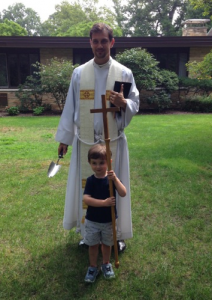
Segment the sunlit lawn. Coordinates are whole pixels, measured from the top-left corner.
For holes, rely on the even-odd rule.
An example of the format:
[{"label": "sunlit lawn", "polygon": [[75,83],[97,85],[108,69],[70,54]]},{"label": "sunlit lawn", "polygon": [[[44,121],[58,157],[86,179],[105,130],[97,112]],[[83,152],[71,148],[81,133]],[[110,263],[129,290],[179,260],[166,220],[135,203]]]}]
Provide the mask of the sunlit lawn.
[{"label": "sunlit lawn", "polygon": [[47,178],[47,170],[50,162],[57,159],[57,143],[53,140],[60,117],[0,117],[0,211],[1,215],[0,224],[0,299],[8,300],[37,299],[59,300],[84,299],[136,299],[205,300],[212,299],[212,179],[212,114],[175,114],[173,115],[136,115],[126,130],[130,152],[132,211],[134,236],[132,240],[128,240],[126,252],[119,255],[120,267],[116,271],[116,280],[108,282],[100,275],[94,285],[85,285],[84,278],[88,263],[88,250],[77,247],[80,237],[74,231],[65,231],[62,226],[65,191],[71,151],[61,162],[62,168],[54,178]]}]

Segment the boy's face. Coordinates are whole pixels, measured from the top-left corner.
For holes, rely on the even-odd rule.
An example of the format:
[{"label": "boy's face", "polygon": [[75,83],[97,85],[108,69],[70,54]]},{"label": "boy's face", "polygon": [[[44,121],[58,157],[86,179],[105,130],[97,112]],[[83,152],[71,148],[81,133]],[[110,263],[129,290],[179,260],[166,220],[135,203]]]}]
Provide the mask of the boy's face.
[{"label": "boy's face", "polygon": [[91,167],[97,178],[104,178],[107,174],[107,161],[102,159],[90,159],[90,163],[89,161]]}]

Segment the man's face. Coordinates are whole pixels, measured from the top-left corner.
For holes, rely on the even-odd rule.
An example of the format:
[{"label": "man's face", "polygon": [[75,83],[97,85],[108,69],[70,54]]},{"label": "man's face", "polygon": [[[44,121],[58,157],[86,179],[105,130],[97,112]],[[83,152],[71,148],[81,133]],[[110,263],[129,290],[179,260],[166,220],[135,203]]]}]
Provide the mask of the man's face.
[{"label": "man's face", "polygon": [[94,56],[94,61],[98,64],[104,64],[109,60],[110,54],[110,50],[112,47],[115,41],[113,38],[111,42],[109,39],[108,33],[105,29],[103,32],[93,33],[92,36],[92,40],[91,38],[90,43]]}]

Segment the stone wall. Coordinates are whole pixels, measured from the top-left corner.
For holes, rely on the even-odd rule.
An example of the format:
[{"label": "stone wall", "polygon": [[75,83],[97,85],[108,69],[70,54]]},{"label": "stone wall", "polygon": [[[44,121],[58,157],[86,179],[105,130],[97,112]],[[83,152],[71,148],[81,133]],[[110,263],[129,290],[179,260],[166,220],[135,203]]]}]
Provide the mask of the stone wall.
[{"label": "stone wall", "polygon": [[[7,105],[1,105],[1,102],[0,105],[0,109],[2,112],[5,108],[5,106],[10,106],[8,107],[15,106],[20,106],[20,102],[18,98],[15,95],[15,94],[17,90],[9,90],[7,91],[3,91],[5,92],[0,91],[0,98],[1,100],[1,95],[7,94]],[[58,106],[55,101],[54,97],[51,96],[53,95],[47,94],[43,96],[42,102],[48,104],[50,104],[53,111],[55,111],[59,110]]]},{"label": "stone wall", "polygon": [[195,61],[199,62],[203,60],[205,55],[207,55],[212,49],[212,47],[203,48],[201,47],[192,47],[194,48],[190,48],[189,62],[190,61]]},{"label": "stone wall", "polygon": [[4,90],[0,91],[0,100],[2,97],[5,98],[4,96],[6,93],[7,97],[7,103],[5,106],[5,101],[0,101],[0,107],[1,111],[6,106],[14,106],[19,105],[19,101],[17,97],[15,96],[16,88],[15,90],[7,89],[9,90]]}]

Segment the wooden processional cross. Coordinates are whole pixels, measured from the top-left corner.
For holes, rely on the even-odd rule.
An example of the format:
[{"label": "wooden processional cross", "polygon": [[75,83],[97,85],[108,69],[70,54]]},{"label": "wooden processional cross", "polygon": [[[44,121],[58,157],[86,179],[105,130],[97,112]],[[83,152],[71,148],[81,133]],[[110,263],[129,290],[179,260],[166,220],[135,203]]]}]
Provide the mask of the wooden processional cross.
[{"label": "wooden processional cross", "polygon": [[[93,113],[102,113],[103,115],[104,132],[105,138],[106,149],[107,157],[108,170],[109,172],[112,168],[111,165],[111,161],[110,142],[108,126],[107,112],[115,112],[121,110],[117,107],[113,107],[107,108],[106,105],[106,99],[105,95],[102,95],[102,109],[91,109],[90,112]],[[115,211],[115,207],[113,206],[111,206],[112,223],[113,231],[114,250],[115,258],[115,267],[118,268],[119,266],[118,255],[118,251],[116,235],[116,228]],[[109,180],[109,185],[110,197],[113,197],[113,185],[112,180]]]}]

